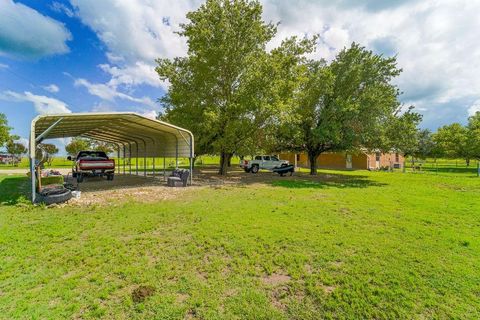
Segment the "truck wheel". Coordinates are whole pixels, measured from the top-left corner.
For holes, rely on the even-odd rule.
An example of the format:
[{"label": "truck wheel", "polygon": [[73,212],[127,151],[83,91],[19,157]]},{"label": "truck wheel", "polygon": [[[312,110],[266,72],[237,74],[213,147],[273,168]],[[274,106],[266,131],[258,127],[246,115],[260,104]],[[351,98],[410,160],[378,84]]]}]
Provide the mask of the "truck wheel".
[{"label": "truck wheel", "polygon": [[250,171],[250,169],[248,168],[244,168],[244,171],[247,173],[251,172]]},{"label": "truck wheel", "polygon": [[84,179],[83,174],[79,173],[78,173],[76,177],[77,179],[77,183],[82,183]]},{"label": "truck wheel", "polygon": [[114,174],[109,174],[108,176],[107,174],[107,179],[108,181],[112,181],[114,178]]},{"label": "truck wheel", "polygon": [[77,177],[77,173],[76,172],[72,172],[72,177],[75,178]]},{"label": "truck wheel", "polygon": [[259,169],[259,166],[257,165],[253,165],[251,169],[251,172],[255,174],[258,173]]}]

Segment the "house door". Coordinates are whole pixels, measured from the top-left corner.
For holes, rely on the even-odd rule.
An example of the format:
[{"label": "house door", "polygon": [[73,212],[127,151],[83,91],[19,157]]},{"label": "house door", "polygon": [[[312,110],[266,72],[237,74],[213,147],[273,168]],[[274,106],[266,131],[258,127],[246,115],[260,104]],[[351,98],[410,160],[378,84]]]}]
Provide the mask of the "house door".
[{"label": "house door", "polygon": [[352,155],[348,154],[346,156],[346,169],[352,169],[353,166],[352,161]]},{"label": "house door", "polygon": [[379,169],[380,167],[380,160],[381,154],[382,153],[378,152],[376,154],[376,168]]}]

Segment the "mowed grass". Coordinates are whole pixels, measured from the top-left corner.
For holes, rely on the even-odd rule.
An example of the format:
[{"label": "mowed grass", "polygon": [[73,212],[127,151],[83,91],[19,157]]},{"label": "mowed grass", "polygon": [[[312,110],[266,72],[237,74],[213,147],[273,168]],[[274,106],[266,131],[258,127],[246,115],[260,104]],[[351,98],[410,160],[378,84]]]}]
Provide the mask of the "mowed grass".
[{"label": "mowed grass", "polygon": [[[10,203],[0,207],[0,318],[57,319],[61,318],[162,319],[319,319],[323,318],[374,319],[411,318],[480,319],[480,179],[470,174],[411,174],[357,171],[353,172],[322,171],[316,180],[279,178],[267,183],[197,188],[180,199],[148,204],[128,200],[105,207],[35,208],[24,204],[18,194],[25,182],[24,177],[0,176],[0,201]],[[134,293],[141,285],[148,289],[144,299],[138,299]]]}]

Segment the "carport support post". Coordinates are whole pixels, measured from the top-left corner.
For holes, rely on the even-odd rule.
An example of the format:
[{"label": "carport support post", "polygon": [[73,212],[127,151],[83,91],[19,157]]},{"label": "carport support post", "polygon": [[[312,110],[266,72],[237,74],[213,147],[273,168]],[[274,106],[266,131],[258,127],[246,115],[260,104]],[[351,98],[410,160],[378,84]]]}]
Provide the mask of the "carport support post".
[{"label": "carport support post", "polygon": [[127,146],[123,145],[123,175],[125,175],[125,161],[126,147]]},{"label": "carport support post", "polygon": [[175,163],[176,169],[178,169],[178,140],[177,138],[176,144],[176,148]]},{"label": "carport support post", "polygon": [[31,190],[32,194],[31,199],[32,203],[35,203],[36,193],[36,180],[34,164],[35,162],[35,158],[31,156],[30,157],[30,165],[31,183]]},{"label": "carport support post", "polygon": [[136,143],[136,174],[138,177],[138,143]]},{"label": "carport support post", "polygon": [[153,157],[153,166],[152,171],[153,169],[153,177],[155,177],[155,157]]},{"label": "carport support post", "polygon": [[129,175],[133,174],[132,173],[131,159],[132,151],[132,146],[130,142],[129,144]]},{"label": "carport support post", "polygon": [[165,157],[163,157],[163,158],[163,179],[165,182],[166,178],[165,180],[166,174],[165,159]]},{"label": "carport support post", "polygon": [[144,164],[144,177],[148,176],[147,175],[147,167],[146,169],[147,165],[147,159],[145,155],[144,157],[144,162],[143,160]]},{"label": "carport support post", "polygon": [[192,136],[190,136],[190,168],[190,176],[189,174],[190,185],[192,185],[193,173],[193,160],[194,154]]},{"label": "carport support post", "polygon": [[118,144],[117,153],[117,163],[118,161],[117,166],[118,174],[120,174],[121,173],[120,168],[120,147]]}]

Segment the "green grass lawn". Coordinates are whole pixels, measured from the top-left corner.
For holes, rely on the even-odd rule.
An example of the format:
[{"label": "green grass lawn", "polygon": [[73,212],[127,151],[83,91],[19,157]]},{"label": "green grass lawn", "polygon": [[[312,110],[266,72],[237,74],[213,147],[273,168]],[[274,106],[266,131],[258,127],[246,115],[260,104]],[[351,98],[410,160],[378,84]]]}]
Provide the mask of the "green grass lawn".
[{"label": "green grass lawn", "polygon": [[[67,318],[156,319],[306,319],[337,318],[360,319],[450,318],[480,319],[480,179],[469,173],[411,174],[358,171],[350,172],[322,171],[317,180],[281,178],[262,184],[197,188],[180,199],[148,204],[128,201],[107,206],[45,208],[26,205],[20,194],[27,186],[26,178],[0,175],[0,249],[0,318],[55,319]],[[148,295],[143,300],[137,289],[141,286]]]}]

